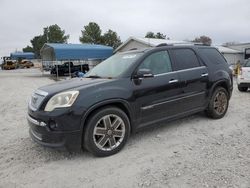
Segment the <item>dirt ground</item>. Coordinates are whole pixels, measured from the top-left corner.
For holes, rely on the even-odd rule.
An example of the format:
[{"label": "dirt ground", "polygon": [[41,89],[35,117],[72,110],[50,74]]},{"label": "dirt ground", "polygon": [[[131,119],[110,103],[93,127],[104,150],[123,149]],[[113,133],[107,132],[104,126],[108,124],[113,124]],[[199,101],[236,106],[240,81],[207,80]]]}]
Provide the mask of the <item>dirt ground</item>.
[{"label": "dirt ground", "polygon": [[38,87],[55,82],[47,77],[42,77],[38,70],[32,69],[28,70],[0,71],[0,187],[33,187],[37,188],[44,187],[60,188],[65,187],[138,187],[218,187],[250,187],[250,92],[240,93],[235,86],[228,112],[224,118],[219,120],[210,120],[202,114],[198,114],[165,124],[159,127],[140,132],[131,136],[125,148],[118,154],[105,158],[95,158],[87,152],[80,152],[72,153],[45,148],[34,143],[30,138],[28,132],[28,125],[26,121],[27,103],[30,95]]}]

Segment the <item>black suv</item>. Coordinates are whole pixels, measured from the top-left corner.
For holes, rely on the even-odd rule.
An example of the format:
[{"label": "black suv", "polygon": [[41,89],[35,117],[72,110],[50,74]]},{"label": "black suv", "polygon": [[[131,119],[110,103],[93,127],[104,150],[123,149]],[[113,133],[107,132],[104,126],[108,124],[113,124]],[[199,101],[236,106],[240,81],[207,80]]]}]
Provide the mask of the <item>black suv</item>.
[{"label": "black suv", "polygon": [[210,117],[216,119],[221,118],[226,114],[233,87],[232,80],[232,73],[227,63],[221,54],[214,47],[200,46],[162,46],[144,50],[135,50],[123,53],[118,53],[98,65],[87,73],[84,78],[76,78],[46,86],[40,88],[33,93],[29,105],[27,118],[30,125],[30,135],[37,142],[43,145],[53,147],[64,147],[69,149],[76,148],[84,148],[97,156],[107,156],[117,153],[125,144],[131,132],[134,132],[146,127],[155,125],[163,121],[175,119],[199,112],[204,111]]}]

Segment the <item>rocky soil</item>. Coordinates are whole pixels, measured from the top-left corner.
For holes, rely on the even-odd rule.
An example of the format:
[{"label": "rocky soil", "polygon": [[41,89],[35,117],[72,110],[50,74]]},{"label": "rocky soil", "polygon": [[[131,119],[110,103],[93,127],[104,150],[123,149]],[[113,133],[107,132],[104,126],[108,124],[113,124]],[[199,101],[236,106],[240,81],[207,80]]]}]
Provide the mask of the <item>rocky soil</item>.
[{"label": "rocky soil", "polygon": [[45,148],[34,143],[30,138],[28,132],[28,126],[26,121],[27,103],[32,91],[41,86],[55,82],[46,76],[41,76],[38,70],[32,69],[30,70],[0,71],[0,187],[37,187],[51,187],[55,188],[70,187],[162,187],[214,187],[250,187],[250,91],[244,93],[238,91],[235,87],[228,111],[225,117],[219,120],[208,119],[204,114],[197,114],[150,129],[132,135],[124,149],[119,153],[113,156],[105,158],[97,158],[85,151],[73,153]]}]

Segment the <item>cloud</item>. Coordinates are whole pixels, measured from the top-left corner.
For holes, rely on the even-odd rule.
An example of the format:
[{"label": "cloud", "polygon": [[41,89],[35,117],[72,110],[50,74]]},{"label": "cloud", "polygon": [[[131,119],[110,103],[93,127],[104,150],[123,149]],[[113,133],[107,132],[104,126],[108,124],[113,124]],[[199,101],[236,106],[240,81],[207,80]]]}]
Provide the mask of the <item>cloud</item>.
[{"label": "cloud", "polygon": [[27,45],[30,45],[30,41],[33,37],[42,33],[44,27],[54,24],[57,24],[66,31],[66,34],[70,34],[70,38],[69,42],[78,44],[80,35],[84,25],[86,25],[91,21],[96,21],[104,32],[110,29],[114,30],[120,35],[122,40],[126,40],[130,36],[134,36],[143,37],[147,31],[160,32],[164,33],[172,39],[180,40],[187,39],[192,39],[201,35],[206,35],[212,38],[214,43],[218,44],[229,41],[250,42],[250,38],[249,34],[250,26],[249,22],[250,18],[250,13],[248,9],[250,2],[249,0],[205,0],[201,1],[195,0],[177,0],[173,1],[169,0],[135,0],[131,1],[123,0],[110,0],[106,1],[100,0],[93,0],[89,1],[83,0],[75,0],[71,1],[65,0],[45,0],[41,1],[25,0],[1,0],[0,5],[1,9],[0,14],[0,22],[1,26],[0,33],[0,56],[7,55],[11,52],[16,50],[20,50]]}]

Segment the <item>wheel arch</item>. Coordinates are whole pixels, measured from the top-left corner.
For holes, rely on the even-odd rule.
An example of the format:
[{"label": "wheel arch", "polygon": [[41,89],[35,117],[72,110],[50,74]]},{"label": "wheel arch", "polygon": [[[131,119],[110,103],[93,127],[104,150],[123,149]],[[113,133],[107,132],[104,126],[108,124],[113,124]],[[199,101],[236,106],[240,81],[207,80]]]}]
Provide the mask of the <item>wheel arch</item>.
[{"label": "wheel arch", "polygon": [[220,80],[214,83],[211,88],[209,95],[209,98],[212,98],[210,97],[214,94],[213,93],[217,87],[223,87],[228,92],[229,98],[231,97],[231,93],[230,86],[227,80],[225,79],[221,80]]},{"label": "wheel arch", "polygon": [[[91,116],[91,115],[95,113],[96,111],[109,106],[113,106],[118,108],[122,110],[127,116],[130,122],[130,130],[133,131],[133,127],[132,123],[133,115],[131,109],[131,108],[128,102],[122,99],[113,99],[109,100],[106,100],[96,104],[90,107],[87,111],[83,116],[81,120],[81,130],[82,134],[83,132],[86,126],[85,126],[88,120]],[[82,135],[82,141],[83,139],[83,134]]]}]

